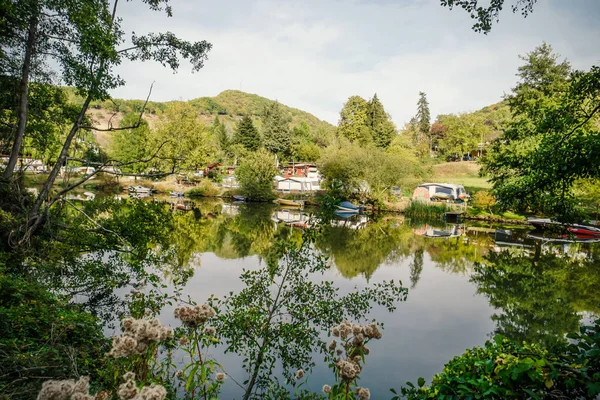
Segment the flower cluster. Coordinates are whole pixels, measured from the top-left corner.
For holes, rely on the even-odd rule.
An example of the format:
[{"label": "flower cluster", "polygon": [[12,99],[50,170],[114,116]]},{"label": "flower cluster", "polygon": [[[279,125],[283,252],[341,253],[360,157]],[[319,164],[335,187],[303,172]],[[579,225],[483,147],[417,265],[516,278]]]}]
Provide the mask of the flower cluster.
[{"label": "flower cluster", "polygon": [[379,339],[383,336],[376,322],[366,325],[352,324],[348,321],[343,321],[341,324],[332,328],[332,334],[336,337],[338,337],[344,340],[348,338],[352,335],[354,335],[355,340],[360,337],[364,342],[364,338],[373,339]]},{"label": "flower cluster", "polygon": [[[355,324],[345,321],[332,328],[332,334],[341,340],[341,348],[338,348],[338,342],[334,339],[327,345],[327,349],[336,357],[334,364],[337,376],[347,385],[355,381],[362,370],[361,362],[364,356],[369,354],[370,350],[366,345],[370,339],[380,339],[383,335],[376,322],[364,325]],[[355,393],[359,400],[366,400],[370,399],[370,393],[369,389],[361,387],[357,387]],[[323,387],[323,393],[328,394],[332,389],[328,384]],[[344,351],[347,356],[343,357]]]},{"label": "flower cluster", "polygon": [[94,395],[89,394],[90,385],[89,384],[89,377],[85,376],[76,381],[70,380],[53,381],[53,380],[44,382],[36,400],[91,400],[96,399]]},{"label": "flower cluster", "polygon": [[216,315],[214,309],[207,304],[203,304],[201,305],[197,305],[193,307],[177,307],[174,311],[175,317],[182,321],[184,324],[192,327],[200,325]]},{"label": "flower cluster", "polygon": [[135,381],[135,373],[129,372],[123,376],[125,382],[119,386],[117,394],[121,400],[164,400],[167,394],[166,390],[163,386],[155,384],[143,387],[140,391],[138,388]]},{"label": "flower cluster", "polygon": [[370,392],[368,388],[358,387],[357,386],[356,392],[355,392],[359,399],[360,400],[369,400],[370,398]]},{"label": "flower cluster", "polygon": [[124,333],[120,336],[113,336],[112,350],[107,354],[116,358],[129,356],[133,354],[140,354],[146,351],[152,343],[158,343],[173,337],[173,330],[162,325],[157,318],[144,318],[140,319],[126,318],[122,322]]},{"label": "flower cluster", "polygon": [[304,371],[303,369],[299,369],[296,373],[295,375],[295,379],[298,380],[302,379],[304,376]]}]

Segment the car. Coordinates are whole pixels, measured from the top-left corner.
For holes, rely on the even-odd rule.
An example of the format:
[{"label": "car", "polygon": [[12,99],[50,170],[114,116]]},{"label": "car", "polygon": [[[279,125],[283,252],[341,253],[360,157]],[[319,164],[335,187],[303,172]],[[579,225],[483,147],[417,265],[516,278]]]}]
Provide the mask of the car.
[{"label": "car", "polygon": [[473,159],[471,155],[469,154],[464,154],[462,158],[463,161],[472,161]]}]

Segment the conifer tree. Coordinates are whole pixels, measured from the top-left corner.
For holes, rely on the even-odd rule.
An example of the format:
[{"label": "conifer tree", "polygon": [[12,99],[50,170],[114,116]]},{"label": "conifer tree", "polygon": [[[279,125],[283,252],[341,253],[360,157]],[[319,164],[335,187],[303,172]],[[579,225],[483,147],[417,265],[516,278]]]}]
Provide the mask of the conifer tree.
[{"label": "conifer tree", "polygon": [[395,133],[395,126],[390,120],[390,116],[386,113],[382,103],[378,98],[376,93],[368,103],[367,126],[369,127],[372,138],[375,145],[382,148],[387,148],[390,144]]},{"label": "conifer tree", "polygon": [[288,121],[281,108],[279,102],[274,102],[269,105],[265,106],[262,122],[262,130],[265,148],[273,153],[288,156],[292,153],[292,147],[291,136]]},{"label": "conifer tree", "polygon": [[230,141],[225,125],[221,123],[217,115],[216,114],[212,129],[214,134],[218,141],[221,151],[227,152],[229,147]]},{"label": "conifer tree", "polygon": [[236,129],[234,138],[234,142],[241,144],[245,148],[251,151],[256,151],[261,145],[261,138],[259,133],[249,116],[245,116],[238,124]]},{"label": "conifer tree", "polygon": [[428,148],[431,149],[430,124],[430,115],[429,104],[427,100],[425,92],[419,92],[419,99],[417,105],[418,107],[416,116],[419,135],[420,136],[419,141],[422,143],[414,143],[417,145],[423,145],[422,141],[423,143],[426,139]]}]

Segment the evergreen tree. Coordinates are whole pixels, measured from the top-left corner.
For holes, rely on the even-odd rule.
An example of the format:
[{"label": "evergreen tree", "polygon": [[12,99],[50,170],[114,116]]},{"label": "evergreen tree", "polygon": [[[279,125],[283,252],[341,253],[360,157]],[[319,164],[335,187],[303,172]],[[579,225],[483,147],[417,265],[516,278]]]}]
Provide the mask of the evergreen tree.
[{"label": "evergreen tree", "polygon": [[218,114],[215,118],[212,129],[214,135],[217,139],[221,150],[227,153],[229,146],[230,142],[225,125],[219,122]]},{"label": "evergreen tree", "polygon": [[416,117],[419,135],[419,142],[415,143],[417,145],[422,145],[420,142],[427,140],[427,145],[430,150],[431,148],[430,125],[430,115],[429,104],[426,98],[426,94],[423,92],[419,92],[419,99],[417,104],[418,108]]},{"label": "evergreen tree", "polygon": [[386,148],[390,145],[394,135],[396,133],[394,124],[390,121],[390,117],[385,111],[383,105],[379,100],[376,93],[368,103],[367,125],[369,128],[374,144],[379,147]]},{"label": "evergreen tree", "polygon": [[261,140],[260,135],[249,116],[245,116],[238,124],[235,133],[234,138],[234,142],[241,144],[245,148],[251,151],[256,151],[261,145]]},{"label": "evergreen tree", "polygon": [[292,144],[290,131],[288,121],[277,101],[265,106],[262,122],[264,145],[266,149],[276,154],[287,156],[291,155],[292,151]]}]

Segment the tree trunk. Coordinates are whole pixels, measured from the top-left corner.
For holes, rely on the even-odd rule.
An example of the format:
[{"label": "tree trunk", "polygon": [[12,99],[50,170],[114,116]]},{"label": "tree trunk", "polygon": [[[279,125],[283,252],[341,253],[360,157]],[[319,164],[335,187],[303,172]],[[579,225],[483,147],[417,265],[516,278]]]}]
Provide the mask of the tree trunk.
[{"label": "tree trunk", "polygon": [[67,159],[70,146],[74,137],[78,131],[91,101],[92,97],[88,95],[81,109],[77,119],[74,123],[69,133],[66,138],[59,156],[55,164],[43,186],[33,206],[30,211],[28,224],[25,235],[22,241],[28,240],[34,232],[38,229],[46,214],[51,204],[47,204],[42,211],[42,208],[58,175],[63,164]]},{"label": "tree trunk", "polygon": [[6,168],[3,174],[3,178],[7,181],[11,179],[20,154],[25,133],[28,115],[28,96],[29,78],[31,67],[31,60],[35,50],[35,46],[38,30],[38,17],[36,12],[30,19],[24,59],[22,68],[21,79],[19,94],[19,103],[17,108],[18,122],[12,149]]}]

